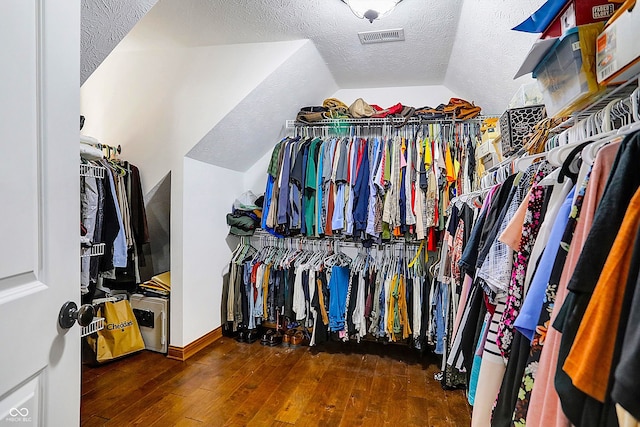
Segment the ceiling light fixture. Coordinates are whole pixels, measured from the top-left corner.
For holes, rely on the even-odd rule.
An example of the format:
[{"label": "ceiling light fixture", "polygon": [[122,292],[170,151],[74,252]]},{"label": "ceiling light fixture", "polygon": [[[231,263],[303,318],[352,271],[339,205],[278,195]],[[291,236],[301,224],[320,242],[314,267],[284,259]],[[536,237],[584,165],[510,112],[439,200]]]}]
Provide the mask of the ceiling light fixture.
[{"label": "ceiling light fixture", "polygon": [[383,17],[392,11],[401,0],[341,0],[349,6],[354,15],[361,19],[368,19],[371,23],[375,20]]}]

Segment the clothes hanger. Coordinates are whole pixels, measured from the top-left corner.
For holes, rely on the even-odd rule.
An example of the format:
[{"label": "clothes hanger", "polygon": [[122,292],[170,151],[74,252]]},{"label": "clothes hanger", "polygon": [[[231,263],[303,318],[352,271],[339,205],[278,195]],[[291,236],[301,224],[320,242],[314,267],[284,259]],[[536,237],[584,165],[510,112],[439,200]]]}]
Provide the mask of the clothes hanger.
[{"label": "clothes hanger", "polygon": [[[602,127],[597,126],[597,114],[591,119],[595,125],[591,130],[594,134],[588,136],[586,129],[586,122],[590,119],[581,120],[576,126],[585,131],[575,132],[571,132],[572,128],[564,131],[559,135],[562,142],[562,134],[569,137],[566,144],[558,146],[550,151],[547,156],[547,159],[551,165],[559,167],[563,165],[567,156],[575,147],[587,142],[593,142],[613,134],[617,131],[611,129],[610,111],[616,101],[611,101],[603,110],[603,115]],[[580,139],[574,139],[576,132],[584,136]],[[600,129],[602,133],[597,133]]]},{"label": "clothes hanger", "polygon": [[526,155],[515,160],[515,169],[521,172],[526,172],[527,168],[535,162],[546,159],[546,153],[537,153],[539,154]]}]

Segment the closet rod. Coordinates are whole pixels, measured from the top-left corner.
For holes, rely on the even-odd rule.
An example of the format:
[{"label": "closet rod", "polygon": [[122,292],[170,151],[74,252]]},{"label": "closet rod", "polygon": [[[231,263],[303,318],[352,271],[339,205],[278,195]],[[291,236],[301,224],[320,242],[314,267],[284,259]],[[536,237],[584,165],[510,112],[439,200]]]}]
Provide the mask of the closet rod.
[{"label": "closet rod", "polygon": [[285,120],[285,126],[287,129],[299,127],[309,127],[357,125],[381,126],[399,124],[403,123],[407,125],[438,124],[452,124],[479,123],[488,118],[495,118],[500,116],[478,116],[474,118],[464,120],[451,118],[439,119],[423,119],[415,117],[410,118],[405,122],[406,118],[396,117],[379,118],[337,119],[325,119],[310,123],[306,123],[295,120]]},{"label": "closet rod", "polygon": [[121,145],[113,146],[101,143],[95,138],[88,136],[80,135],[80,142],[89,145],[94,146],[100,150],[107,149],[115,152],[120,155],[122,151]]},{"label": "closet rod", "polygon": [[[305,240],[308,242],[318,242],[322,243],[327,241],[336,242],[347,247],[356,247],[354,248],[362,247],[362,243],[349,240],[344,240],[344,237],[331,236],[317,237],[302,236],[280,237],[275,236],[264,230],[258,228],[251,237],[259,238],[260,237],[270,237],[274,239],[274,242],[283,241],[287,239],[296,240]],[[390,245],[413,245],[417,246],[421,244],[422,240],[407,240],[403,237],[393,237],[391,240],[378,243],[373,241],[373,245],[379,246]]]},{"label": "closet rod", "polygon": [[521,147],[518,151],[507,158],[497,165],[493,166],[484,173],[489,173],[499,169],[504,166],[514,161],[523,154],[525,153],[525,150]]}]

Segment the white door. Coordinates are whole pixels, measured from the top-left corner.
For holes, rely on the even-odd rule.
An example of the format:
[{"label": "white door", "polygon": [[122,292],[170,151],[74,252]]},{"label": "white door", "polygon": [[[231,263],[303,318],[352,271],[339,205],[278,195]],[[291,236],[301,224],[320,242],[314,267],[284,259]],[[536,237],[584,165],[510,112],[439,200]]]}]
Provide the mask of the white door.
[{"label": "white door", "polygon": [[79,138],[80,3],[72,0],[0,0],[0,304],[0,425],[69,427],[79,425],[80,389],[80,329],[78,325],[66,330],[59,328],[57,319],[61,307],[68,299],[79,304]]}]

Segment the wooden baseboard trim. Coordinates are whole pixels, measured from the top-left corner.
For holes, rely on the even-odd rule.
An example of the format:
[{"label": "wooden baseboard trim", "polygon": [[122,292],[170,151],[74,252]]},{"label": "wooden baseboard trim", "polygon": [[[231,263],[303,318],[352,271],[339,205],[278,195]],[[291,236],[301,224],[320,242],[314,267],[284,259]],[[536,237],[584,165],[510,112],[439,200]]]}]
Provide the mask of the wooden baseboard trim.
[{"label": "wooden baseboard trim", "polygon": [[201,337],[184,347],[169,346],[168,351],[167,358],[182,361],[186,360],[194,355],[204,348],[216,341],[222,337],[222,328],[221,326],[217,328]]}]

